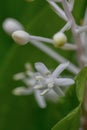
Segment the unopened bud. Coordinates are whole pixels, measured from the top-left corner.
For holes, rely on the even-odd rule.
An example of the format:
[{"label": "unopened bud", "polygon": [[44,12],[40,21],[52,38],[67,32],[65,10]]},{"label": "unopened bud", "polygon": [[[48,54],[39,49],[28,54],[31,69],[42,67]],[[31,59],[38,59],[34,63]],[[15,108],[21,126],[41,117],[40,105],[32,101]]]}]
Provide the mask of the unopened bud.
[{"label": "unopened bud", "polygon": [[67,42],[67,38],[65,34],[61,32],[56,33],[53,37],[54,45],[56,47],[61,47]]},{"label": "unopened bud", "polygon": [[3,23],[3,25],[2,25],[5,32],[10,35],[15,31],[19,30],[23,30],[23,26],[15,19],[11,18],[7,18]]},{"label": "unopened bud", "polygon": [[19,30],[21,31],[17,31],[13,32],[12,37],[15,42],[21,45],[24,45],[28,43],[30,39],[29,36],[29,34],[27,32],[23,31]]}]

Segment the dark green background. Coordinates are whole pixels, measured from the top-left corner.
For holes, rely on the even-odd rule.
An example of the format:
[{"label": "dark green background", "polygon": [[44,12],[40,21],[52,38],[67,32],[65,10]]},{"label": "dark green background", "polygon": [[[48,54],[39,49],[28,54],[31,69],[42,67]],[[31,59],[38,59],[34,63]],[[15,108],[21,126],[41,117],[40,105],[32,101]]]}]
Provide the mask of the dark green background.
[{"label": "dark green background", "polygon": [[[35,100],[33,95],[17,97],[12,95],[11,91],[16,87],[17,87],[23,83],[13,81],[12,76],[16,73],[24,70],[24,63],[28,62],[32,63],[33,66],[35,62],[39,61],[44,62],[51,70],[51,68],[55,68],[58,64],[51,58],[30,44],[23,46],[22,47],[14,44],[13,40],[6,34],[5,33],[2,28],[2,23],[6,17],[12,17],[18,19],[24,26],[26,30],[27,31],[31,34],[35,35],[39,35],[48,37],[52,37],[54,33],[58,31],[64,24],[64,20],[63,22],[51,9],[48,4],[45,0],[36,0],[33,2],[28,3],[24,0],[0,0],[0,130],[50,130],[51,128],[59,119],[61,117],[58,112],[58,108],[57,104],[54,104],[50,102],[46,103],[48,104],[46,109],[40,109],[37,104]],[[75,17],[78,24],[82,21],[84,14],[85,9],[87,4],[87,0],[75,0],[75,5],[73,13]],[[72,58],[72,62],[76,62],[75,52],[70,52],[62,51],[58,49],[56,49],[60,54],[65,56],[66,58],[71,60]],[[68,32],[67,35],[72,36]],[[72,39],[70,36],[69,41]]]}]

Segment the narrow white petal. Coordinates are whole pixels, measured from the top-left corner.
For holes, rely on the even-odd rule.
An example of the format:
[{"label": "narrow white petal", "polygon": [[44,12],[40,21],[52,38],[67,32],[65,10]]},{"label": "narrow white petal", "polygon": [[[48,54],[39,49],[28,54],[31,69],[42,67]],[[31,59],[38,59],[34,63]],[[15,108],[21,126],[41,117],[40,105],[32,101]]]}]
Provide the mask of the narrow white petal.
[{"label": "narrow white petal", "polygon": [[25,82],[23,83],[26,84],[26,85],[31,87],[35,85],[36,82],[35,79],[31,78],[25,78],[21,81]]},{"label": "narrow white petal", "polygon": [[35,90],[35,97],[38,104],[41,108],[45,108],[46,107],[46,103],[43,96],[40,95],[40,91],[39,90]]},{"label": "narrow white petal", "polygon": [[54,82],[55,82],[56,85],[61,86],[68,86],[74,84],[75,82],[73,79],[69,78],[57,78],[59,79],[56,78]]},{"label": "narrow white petal", "polygon": [[13,94],[18,96],[23,95],[27,95],[31,94],[33,90],[28,88],[22,87],[19,87],[15,88],[12,92]]},{"label": "narrow white petal", "polygon": [[58,66],[54,71],[52,74],[53,77],[58,77],[62,71],[63,71],[69,66],[69,62],[65,62],[67,63],[63,63]]},{"label": "narrow white petal", "polygon": [[51,73],[50,72],[46,66],[42,63],[41,62],[37,62],[36,64],[35,62],[35,67],[38,72],[43,75],[47,75]]},{"label": "narrow white petal", "polygon": [[19,73],[18,73],[14,75],[13,74],[13,79],[16,80],[21,80],[25,78],[25,76],[23,72]]},{"label": "narrow white petal", "polygon": [[47,98],[46,99],[56,103],[58,100],[58,95],[59,94],[55,93],[56,92],[51,89],[46,95],[43,95]]}]

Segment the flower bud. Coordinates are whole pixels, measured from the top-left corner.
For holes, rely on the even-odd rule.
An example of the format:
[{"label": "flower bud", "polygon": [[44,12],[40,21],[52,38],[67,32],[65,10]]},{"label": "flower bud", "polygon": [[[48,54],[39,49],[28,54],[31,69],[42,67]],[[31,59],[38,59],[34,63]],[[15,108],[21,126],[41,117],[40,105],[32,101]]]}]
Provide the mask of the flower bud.
[{"label": "flower bud", "polygon": [[15,31],[19,30],[23,30],[23,26],[16,20],[12,18],[7,18],[3,23],[3,25],[2,25],[5,32],[10,35]]},{"label": "flower bud", "polygon": [[27,32],[19,30],[20,31],[16,31],[12,33],[12,37],[14,41],[20,45],[24,45],[28,43],[30,39],[29,36],[29,34]]},{"label": "flower bud", "polygon": [[65,34],[61,32],[56,33],[53,37],[54,45],[56,47],[61,47],[67,42],[67,38]]}]

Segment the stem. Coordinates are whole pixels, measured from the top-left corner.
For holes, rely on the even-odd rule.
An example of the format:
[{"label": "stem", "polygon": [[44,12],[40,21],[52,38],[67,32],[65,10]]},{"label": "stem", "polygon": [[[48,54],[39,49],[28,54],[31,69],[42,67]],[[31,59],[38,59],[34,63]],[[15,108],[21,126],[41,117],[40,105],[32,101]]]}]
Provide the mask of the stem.
[{"label": "stem", "polygon": [[83,51],[82,42],[80,36],[80,34],[77,34],[76,31],[77,26],[75,21],[68,7],[66,0],[62,0],[62,2],[61,2],[65,11],[65,13],[68,19],[68,21],[71,21],[72,22],[71,29],[74,40],[75,44],[77,44],[77,56],[80,68],[81,66],[82,68],[84,64],[82,63],[81,56],[83,55]]},{"label": "stem", "polygon": [[[46,38],[38,36],[34,36],[30,35],[29,38],[30,39],[32,40],[30,41],[34,40],[48,43],[53,45],[54,43],[54,41],[52,39],[48,38]],[[58,47],[64,50],[77,50],[77,46],[69,43],[67,43],[61,47]]]},{"label": "stem", "polygon": [[[61,2],[64,8],[66,15],[69,21],[70,19],[72,22],[72,24],[71,29],[74,40],[76,45],[77,43],[77,59],[78,57],[79,66],[82,67],[84,66],[84,62],[82,62],[81,57],[83,54],[84,50],[82,45],[82,41],[80,40],[82,40],[79,33],[76,33],[77,28],[78,29],[75,21],[71,13],[68,8],[66,0],[62,0],[62,2]],[[84,114],[84,118],[85,122],[83,125],[83,129],[86,130],[87,130],[87,109],[85,109],[87,106],[85,108],[85,105],[84,106],[83,110]],[[87,86],[86,89],[84,101],[84,104],[85,104],[87,104]]]},{"label": "stem", "polygon": [[30,34],[30,39],[33,40],[35,40],[45,42],[53,44],[53,40],[49,38],[42,37],[38,36],[31,36]]},{"label": "stem", "polygon": [[79,27],[77,32],[80,33],[87,31],[87,25],[83,25],[85,26]]},{"label": "stem", "polygon": [[53,50],[42,43],[37,41],[31,40],[33,41],[31,41],[33,45],[40,49],[40,50],[44,52],[58,62],[62,63],[67,62],[71,63],[70,64],[68,68],[67,69],[71,72],[75,74],[76,74],[81,70],[69,61],[57,53]]},{"label": "stem", "polygon": [[66,23],[66,25],[58,32],[63,32],[64,34],[65,31],[70,29],[71,27],[71,22],[70,21]]},{"label": "stem", "polygon": [[61,49],[66,50],[77,50],[77,46],[73,44],[67,43],[65,45],[61,47]]},{"label": "stem", "polygon": [[87,130],[87,83],[86,86],[84,95],[83,108],[83,119],[82,124],[81,124],[84,130]]},{"label": "stem", "polygon": [[56,14],[66,21],[67,21],[67,18],[65,13],[56,3],[49,0],[48,1],[48,2],[55,12]]}]

